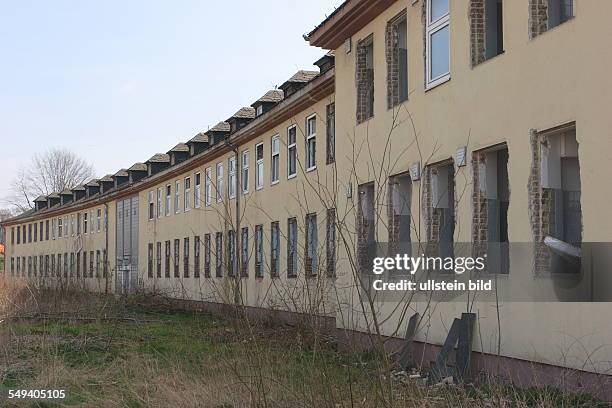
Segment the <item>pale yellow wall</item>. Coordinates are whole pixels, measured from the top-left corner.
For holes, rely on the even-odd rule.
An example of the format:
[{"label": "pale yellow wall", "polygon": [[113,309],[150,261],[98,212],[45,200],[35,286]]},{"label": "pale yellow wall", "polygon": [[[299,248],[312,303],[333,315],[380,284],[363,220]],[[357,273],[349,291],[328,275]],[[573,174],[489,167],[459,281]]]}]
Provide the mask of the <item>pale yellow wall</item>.
[{"label": "pale yellow wall", "polygon": [[[25,269],[25,276],[22,264],[20,276],[30,281],[45,284],[67,283],[81,285],[93,290],[105,291],[107,287],[106,279],[102,276],[103,251],[107,248],[107,231],[108,233],[108,258],[110,262],[115,253],[114,240],[114,225],[115,213],[114,206],[108,205],[108,232],[104,226],[105,203],[92,202],[91,205],[78,211],[69,212],[54,216],[43,216],[35,221],[6,226],[8,235],[6,256],[8,261],[6,270],[7,276],[11,276],[11,258],[25,257],[27,262],[28,257],[49,255],[68,254],[68,265],[70,265],[70,254],[75,254],[75,264],[72,277],[68,269],[68,280],[64,279],[63,258],[61,277],[51,277],[51,260],[49,264],[49,276],[41,277],[39,264],[37,277],[33,277],[33,271],[29,278]],[[29,242],[17,244],[17,226],[21,226],[27,229],[29,224],[40,223],[41,220],[44,226],[49,220],[49,239],[41,240],[40,229],[37,242]],[[86,278],[83,278],[83,267],[81,258],[80,278],[76,278],[76,255],[78,251],[87,253],[87,268],[89,269],[90,252],[94,251],[94,278],[89,277],[89,270]],[[57,231],[57,224],[60,217],[64,226],[64,220],[68,220],[67,234],[63,233],[61,239]],[[96,251],[100,251],[100,274],[96,277]],[[88,215],[88,232],[84,234],[84,219],[83,215],[86,211]],[[77,233],[77,213],[81,214],[81,225],[80,234]],[[113,262],[108,266],[109,274],[109,282],[112,282]],[[15,244],[11,245],[11,228],[15,228]],[[100,227],[98,231],[97,213],[100,209]],[[53,219],[56,225],[56,232],[54,237],[52,231]],[[112,290],[112,285],[108,285],[108,291]],[[72,229],[70,219],[74,220]],[[15,260],[15,275],[17,273]],[[46,238],[46,231],[42,237]],[[93,225],[91,220],[93,214]]]},{"label": "pale yellow wall", "polygon": [[[531,164],[530,129],[543,130],[575,121],[580,157],[582,192],[583,241],[609,241],[612,237],[612,217],[606,216],[612,193],[609,182],[610,144],[610,118],[605,111],[611,104],[612,94],[606,74],[612,64],[612,52],[607,45],[612,37],[612,31],[604,18],[612,9],[612,3],[575,0],[575,18],[532,40],[528,36],[528,1],[504,1],[504,53],[472,69],[470,65],[469,0],[451,0],[451,80],[426,92],[424,82],[422,3],[405,0],[397,2],[352,37],[353,52],[347,54],[343,45],[335,50],[336,70],[336,115],[339,146],[355,145],[372,147],[358,157],[338,158],[339,180],[348,180],[354,169],[359,183],[375,181],[382,191],[379,205],[385,205],[385,178],[379,176],[406,172],[412,162],[420,161],[422,165],[452,158],[459,146],[468,145],[468,166],[457,169],[456,184],[457,200],[455,242],[471,241],[472,177],[469,159],[473,150],[506,142],[509,150],[509,177],[510,187],[509,242],[533,242],[529,218],[527,185]],[[576,366],[584,355],[575,348],[568,350],[568,338],[588,338],[589,350],[607,343],[612,331],[599,321],[605,309],[597,304],[571,303],[505,304],[501,326],[503,355]],[[385,24],[403,9],[408,12],[409,100],[394,110],[387,110],[385,44]],[[362,124],[356,125],[355,49],[359,41],[371,34],[374,38],[375,82],[375,116]],[[537,284],[550,300],[565,297],[549,284],[536,279],[532,270],[533,255],[528,251],[524,256],[511,258],[510,276],[499,278],[501,290],[529,290]],[[441,344],[454,317],[467,308],[464,302],[437,305],[428,332],[420,334],[419,339]],[[481,344],[475,344],[476,349],[493,352],[496,345],[497,321],[492,304],[481,303],[474,306],[479,313],[479,334],[487,339]],[[344,327],[365,326],[360,312],[351,313],[357,297],[348,295],[340,300]],[[412,212],[418,222],[420,185],[413,182]],[[610,361],[612,350],[606,347],[597,351],[598,361]],[[378,240],[387,241],[386,228],[382,219],[377,228]],[[387,157],[383,148],[395,117],[397,127],[393,130]],[[380,304],[380,316],[390,315],[396,304]],[[398,319],[390,319],[385,326],[385,333],[393,333]],[[598,281],[598,293],[611,292],[612,286]],[[561,352],[569,352],[568,361],[561,361]],[[423,312],[423,305],[415,304],[415,309]],[[573,324],[579,315],[584,316],[578,324]],[[421,220],[421,235],[426,232]],[[350,279],[342,283],[351,286]]]},{"label": "pale yellow wall", "polygon": [[[242,280],[243,295],[247,304],[254,306],[273,306],[277,308],[303,311],[307,304],[314,302],[303,289],[304,276],[303,265],[299,265],[298,279],[288,279],[286,273],[287,235],[287,218],[296,217],[298,222],[298,259],[302,260],[304,252],[304,238],[303,231],[306,213],[317,213],[319,251],[319,264],[324,266],[326,207],[314,192],[313,186],[323,183],[325,190],[333,191],[333,166],[325,164],[326,106],[334,101],[332,95],[261,135],[239,146],[239,161],[243,151],[249,150],[249,193],[243,195],[238,185],[241,209],[241,227],[249,226],[249,278]],[[220,301],[232,301],[231,281],[224,268],[224,278],[215,278],[215,233],[224,232],[224,251],[227,251],[227,231],[236,227],[235,199],[228,199],[228,159],[235,154],[231,152],[203,163],[195,169],[139,193],[140,213],[140,234],[139,271],[148,286],[175,296],[182,296],[197,300]],[[156,242],[162,242],[162,254],[165,255],[165,241],[170,240],[173,255],[175,239],[180,239],[180,279],[174,278],[174,270],[171,264],[171,279],[165,278],[165,261],[162,259],[162,278],[158,279],[154,269],[154,279],[147,279],[148,244],[153,243],[156,257]],[[305,119],[313,114],[317,114],[317,170],[305,172]],[[155,202],[158,187],[164,189],[169,184],[172,190],[170,215],[148,220],[148,193],[153,190]],[[270,230],[272,221],[278,221],[280,229],[280,278],[271,279],[269,271],[270,253]],[[298,167],[297,176],[287,179],[287,127],[297,125],[297,145]],[[263,224],[264,278],[256,280],[253,251],[255,225]],[[271,138],[276,135],[280,135],[280,179],[277,184],[271,185]],[[255,187],[255,146],[261,142],[264,146],[264,167],[263,188],[257,191]],[[204,278],[204,236],[207,232],[211,234],[211,279]],[[193,279],[194,247],[194,238],[197,234],[201,239],[200,279]],[[216,200],[217,163],[224,163],[224,200],[221,204]],[[205,206],[205,174],[208,167],[212,167],[213,199],[212,205]],[[190,278],[183,278],[184,237],[190,237]],[[191,177],[191,210],[184,212],[184,181],[187,176]],[[201,209],[194,208],[195,175],[201,172]],[[174,198],[176,181],[180,181],[181,190],[179,212],[175,213]],[[327,286],[327,279],[321,277],[318,284]],[[324,307],[317,303],[318,311]],[[165,198],[163,204],[165,215]]]}]

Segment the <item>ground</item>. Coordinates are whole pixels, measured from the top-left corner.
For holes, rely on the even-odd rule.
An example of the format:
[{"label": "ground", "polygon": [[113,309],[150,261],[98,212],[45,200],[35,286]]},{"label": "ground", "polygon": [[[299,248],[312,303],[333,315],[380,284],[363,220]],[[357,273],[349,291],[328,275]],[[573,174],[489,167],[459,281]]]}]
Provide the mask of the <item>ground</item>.
[{"label": "ground", "polygon": [[[4,318],[0,318],[0,402],[4,406],[183,407],[332,407],[492,407],[607,406],[588,397],[566,395],[554,390],[519,390],[508,387],[481,387],[446,385],[428,386],[421,380],[393,374],[382,358],[370,353],[345,354],[337,351],[332,338],[314,336],[303,328],[263,324],[249,324],[231,316],[221,319],[203,313],[173,311],[164,302],[154,304],[140,297],[128,299],[67,293],[42,293],[28,289],[4,302]],[[19,401],[5,399],[8,389],[66,389],[66,399],[59,401]]]}]

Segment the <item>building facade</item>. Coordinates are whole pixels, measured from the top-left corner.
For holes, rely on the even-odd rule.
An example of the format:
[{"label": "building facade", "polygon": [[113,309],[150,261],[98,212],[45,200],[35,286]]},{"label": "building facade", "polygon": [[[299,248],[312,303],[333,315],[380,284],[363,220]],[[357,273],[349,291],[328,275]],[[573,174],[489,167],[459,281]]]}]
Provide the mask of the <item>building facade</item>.
[{"label": "building facade", "polygon": [[[113,294],[136,290],[158,291],[170,297],[214,304],[241,303],[258,309],[326,315],[345,333],[372,333],[373,316],[383,317],[376,330],[387,336],[402,336],[408,309],[424,316],[415,339],[423,345],[442,345],[453,319],[465,311],[476,313],[478,331],[472,347],[482,356],[495,356],[508,364],[496,371],[517,379],[521,361],[582,371],[588,376],[608,373],[612,359],[612,329],[606,321],[612,283],[606,272],[612,261],[606,244],[612,236],[612,218],[604,216],[612,191],[609,185],[609,116],[604,112],[612,100],[612,85],[604,78],[612,64],[612,52],[606,45],[612,33],[605,19],[608,3],[571,0],[361,0],[348,0],[304,38],[329,53],[316,62],[319,71],[302,71],[217,126],[146,161],[71,190],[36,199],[36,210],[2,223],[6,238],[6,277],[46,285],[68,284]],[[504,300],[474,299],[468,294],[432,305],[427,299],[364,299],[363,269],[372,248],[379,251],[392,251],[457,256],[463,252],[489,255],[488,272]],[[566,257],[573,251],[580,254],[577,270]],[[554,250],[561,244],[564,257]]]}]

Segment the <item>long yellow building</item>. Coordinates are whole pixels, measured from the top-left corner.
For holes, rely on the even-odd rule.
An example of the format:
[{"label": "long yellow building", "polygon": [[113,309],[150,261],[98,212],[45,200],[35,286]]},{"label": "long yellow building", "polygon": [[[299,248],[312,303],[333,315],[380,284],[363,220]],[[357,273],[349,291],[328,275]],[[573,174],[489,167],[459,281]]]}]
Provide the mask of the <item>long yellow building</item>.
[{"label": "long yellow building", "polygon": [[[466,311],[476,315],[471,372],[484,371],[525,383],[539,381],[609,396],[612,326],[608,323],[608,301],[612,298],[611,257],[606,244],[612,240],[612,218],[604,215],[612,194],[609,182],[611,83],[605,79],[612,66],[612,30],[605,19],[610,3],[581,0],[348,0],[304,38],[325,51],[316,71],[302,71],[215,127],[145,161],[72,189],[36,199],[34,210],[4,222],[6,242],[5,278],[41,285],[67,285],[120,294],[142,289],[211,306],[239,303],[258,311],[282,311],[284,316],[311,314],[327,317],[343,340],[355,345],[373,332],[402,338],[408,317],[417,311],[422,317],[414,341],[423,360],[434,360],[453,320]],[[372,296],[368,257],[381,251],[456,257],[460,255],[488,255],[487,277],[495,283],[496,299],[463,293],[451,300],[387,295]],[[566,368],[578,374],[558,376]]]}]

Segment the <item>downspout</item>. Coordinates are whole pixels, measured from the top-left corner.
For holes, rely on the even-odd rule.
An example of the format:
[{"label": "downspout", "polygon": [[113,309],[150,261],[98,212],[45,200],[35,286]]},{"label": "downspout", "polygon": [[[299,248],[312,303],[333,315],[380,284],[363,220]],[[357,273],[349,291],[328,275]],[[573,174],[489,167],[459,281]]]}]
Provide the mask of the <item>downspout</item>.
[{"label": "downspout", "polygon": [[235,155],[236,166],[235,201],[235,217],[236,217],[234,238],[235,258],[236,262],[235,263],[234,277],[235,281],[234,294],[234,305],[241,305],[241,265],[240,260],[241,252],[239,235],[240,233],[240,199],[242,186],[241,173],[241,166],[239,158],[239,150],[237,146],[232,143],[227,138],[226,144],[231,148]]}]

